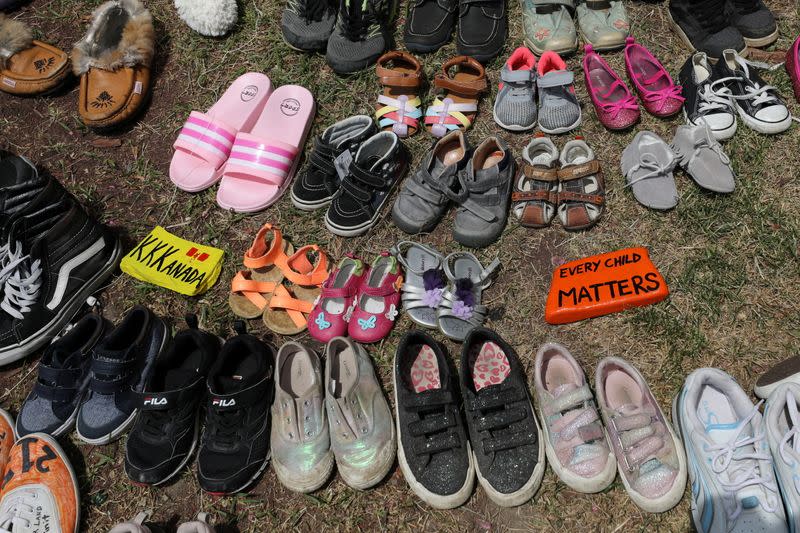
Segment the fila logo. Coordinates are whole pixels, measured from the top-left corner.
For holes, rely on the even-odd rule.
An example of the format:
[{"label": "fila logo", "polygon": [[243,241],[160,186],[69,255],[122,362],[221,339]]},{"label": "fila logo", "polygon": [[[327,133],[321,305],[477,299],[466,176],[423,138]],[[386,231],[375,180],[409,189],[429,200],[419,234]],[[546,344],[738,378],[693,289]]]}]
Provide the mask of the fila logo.
[{"label": "fila logo", "polygon": [[224,407],[231,407],[236,405],[235,399],[224,399],[216,398],[212,400],[212,404],[213,406]]},{"label": "fila logo", "polygon": [[207,261],[209,254],[204,252],[200,252],[196,247],[191,247],[188,251],[186,255],[201,262]]},{"label": "fila logo", "polygon": [[168,403],[166,398],[149,397],[144,399],[144,405],[160,406],[165,405]]}]

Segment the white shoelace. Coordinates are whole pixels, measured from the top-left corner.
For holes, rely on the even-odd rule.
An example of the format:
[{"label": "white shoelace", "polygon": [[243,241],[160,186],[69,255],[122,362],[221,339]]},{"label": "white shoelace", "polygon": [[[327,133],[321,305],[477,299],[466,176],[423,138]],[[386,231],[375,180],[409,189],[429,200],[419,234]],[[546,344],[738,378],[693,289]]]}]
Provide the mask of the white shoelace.
[{"label": "white shoelace", "polygon": [[731,93],[728,88],[722,87],[715,92],[711,88],[711,83],[701,88],[699,92],[700,101],[698,108],[699,112],[704,115],[719,111],[720,112],[724,111],[733,112],[731,108],[730,97]]},{"label": "white shoelace", "polygon": [[[779,453],[781,458],[785,463],[793,468],[797,468],[800,463],[800,416],[795,398],[791,392],[787,391],[786,396],[786,405],[789,416],[790,425],[789,429],[781,440],[779,447]],[[794,475],[793,479],[796,491],[800,494],[800,477]]]},{"label": "white shoelace", "polygon": [[0,246],[0,284],[3,284],[9,277],[26,258],[21,252],[21,243],[16,242],[14,252],[10,251],[12,243],[10,239],[7,244]]},{"label": "white shoelace", "polygon": [[[31,310],[31,305],[35,303],[38,297],[42,282],[41,278],[42,272],[40,259],[30,263],[30,255],[23,255],[21,242],[17,241],[13,251],[9,242],[8,263],[0,272],[0,280],[5,280],[3,300],[0,304],[0,308],[16,319],[22,319],[24,314]],[[26,268],[26,263],[31,264]]]},{"label": "white shoelace", "polygon": [[[730,520],[736,520],[743,510],[742,502],[735,496],[737,492],[749,486],[761,486],[765,492],[770,492],[776,495],[772,498],[759,499],[759,503],[764,510],[770,513],[776,512],[778,506],[777,493],[778,489],[776,481],[771,472],[762,472],[758,461],[768,461],[772,458],[769,453],[764,453],[757,451],[765,437],[763,432],[753,436],[739,437],[742,431],[759,411],[762,402],[758,403],[747,417],[740,423],[738,428],[727,444],[708,445],[708,451],[713,452],[712,461],[712,470],[717,474],[721,485],[728,492],[728,496],[736,502],[736,508],[728,514]],[[727,479],[723,478],[722,473],[726,473]]]},{"label": "white shoelace", "polygon": [[[749,78],[749,71],[750,67],[761,68],[772,70],[781,65],[773,66],[767,65],[763,63],[751,62],[737,56],[736,61],[743,71],[745,75],[744,77],[736,76],[732,76],[713,81],[710,85],[711,92],[716,96],[732,100],[752,100],[752,104],[757,106],[766,104],[770,105],[779,104],[780,102],[776,95],[777,90],[774,86],[768,85],[761,85]],[[734,80],[738,80],[743,81],[748,84],[745,88],[746,95],[733,95],[723,84]]]},{"label": "white shoelace", "polygon": [[35,508],[38,504],[36,501],[36,493],[31,491],[20,491],[12,500],[8,508],[7,512],[0,516],[0,533],[13,533],[22,529],[27,529],[31,527],[31,522],[36,519]]},{"label": "white shoelace", "polygon": [[641,181],[666,175],[674,170],[676,163],[675,157],[671,157],[670,161],[663,167],[654,155],[647,153],[641,155],[640,162],[629,170],[629,175],[640,169],[650,170],[650,172],[629,181],[623,188],[629,187]]}]

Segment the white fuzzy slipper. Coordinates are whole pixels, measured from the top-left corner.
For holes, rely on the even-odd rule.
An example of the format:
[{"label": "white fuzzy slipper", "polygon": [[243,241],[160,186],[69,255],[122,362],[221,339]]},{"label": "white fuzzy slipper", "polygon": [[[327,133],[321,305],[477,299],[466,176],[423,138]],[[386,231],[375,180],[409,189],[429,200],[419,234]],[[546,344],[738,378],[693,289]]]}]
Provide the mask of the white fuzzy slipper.
[{"label": "white fuzzy slipper", "polygon": [[181,19],[185,21],[187,25],[200,34],[207,36],[221,36],[232,30],[238,19],[238,9],[236,0],[175,0],[175,5]]}]

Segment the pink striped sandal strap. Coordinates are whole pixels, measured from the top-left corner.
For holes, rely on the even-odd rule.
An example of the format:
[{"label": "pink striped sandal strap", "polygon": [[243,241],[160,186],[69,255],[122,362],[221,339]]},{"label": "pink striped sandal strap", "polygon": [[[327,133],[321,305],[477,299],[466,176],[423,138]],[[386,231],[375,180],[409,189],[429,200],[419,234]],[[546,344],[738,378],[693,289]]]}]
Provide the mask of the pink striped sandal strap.
[{"label": "pink striped sandal strap", "polygon": [[239,174],[258,178],[277,186],[282,185],[289,175],[298,152],[298,149],[280,141],[259,137],[249,134],[240,132],[236,137],[226,168],[225,173],[230,175]]},{"label": "pink striped sandal strap", "polygon": [[217,169],[228,159],[237,134],[236,130],[200,112],[192,111],[180,132],[177,139],[173,145],[175,149],[190,153],[206,161]]}]

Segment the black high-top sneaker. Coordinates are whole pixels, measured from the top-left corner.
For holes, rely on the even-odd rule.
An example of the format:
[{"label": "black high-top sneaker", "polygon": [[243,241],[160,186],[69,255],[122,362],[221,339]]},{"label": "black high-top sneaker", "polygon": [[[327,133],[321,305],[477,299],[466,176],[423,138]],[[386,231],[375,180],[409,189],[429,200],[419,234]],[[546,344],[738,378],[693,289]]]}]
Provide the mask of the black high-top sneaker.
[{"label": "black high-top sneaker", "polygon": [[750,47],[765,47],[776,41],[778,37],[778,28],[773,14],[764,4],[761,0],[729,0],[732,13],[731,20],[733,25],[742,35],[746,44]]},{"label": "black high-top sneaker", "polygon": [[198,455],[198,479],[202,489],[213,494],[231,494],[244,490],[254,482],[267,466],[269,458],[270,426],[270,409],[275,392],[273,375],[276,349],[255,337],[246,333],[244,323],[239,321],[235,326],[238,335],[229,339],[224,345],[207,381],[208,394],[205,426]]},{"label": "black high-top sneaker", "polygon": [[720,90],[720,94],[715,94],[712,84],[714,80],[714,70],[705,53],[701,52],[696,52],[687,59],[679,74],[679,78],[684,99],[684,110],[687,121],[693,125],[698,125],[704,122],[708,125],[715,139],[721,141],[733,136],[737,128],[736,114],[734,106],[731,102],[729,97]]},{"label": "black high-top sneaker", "polygon": [[198,441],[200,426],[201,405],[204,405],[207,377],[211,368],[216,361],[221,347],[221,339],[199,329],[196,315],[187,315],[186,320],[189,329],[178,332],[166,351],[156,361],[151,382],[140,395],[139,412],[126,442],[125,470],[130,479],[138,483],[158,485],[166,482],[178,474],[190,459]]},{"label": "black high-top sneaker", "polygon": [[747,48],[741,32],[732,25],[730,9],[727,4],[728,0],[671,0],[668,12],[670,16],[673,29],[691,50],[705,52],[711,59],[717,59],[721,57],[723,50],[733,49],[741,53]]},{"label": "black high-top sneaker", "polygon": [[327,45],[326,60],[335,72],[342,74],[357,72],[376,62],[379,57],[387,50],[391,42],[391,29],[389,25],[397,10],[398,0],[340,0],[339,15]]},{"label": "black high-top sneaker", "polygon": [[10,155],[0,159],[0,226],[3,220],[29,203],[39,194],[48,181],[39,174],[35,166],[25,158],[17,156]]},{"label": "black high-top sneaker", "polygon": [[408,11],[404,32],[404,42],[409,51],[419,53],[435,52],[450,41],[457,17],[458,0],[413,0],[409,2]]},{"label": "black high-top sneaker", "polygon": [[0,314],[0,365],[7,364],[31,354],[49,342],[77,313],[88,296],[98,290],[113,273],[121,257],[120,241],[104,226],[91,219],[81,207],[71,200],[64,200],[71,206],[49,229],[31,239],[25,239],[26,233],[36,233],[30,219],[23,217],[12,222],[8,239],[9,253],[3,270],[7,272],[0,307],[4,313]]},{"label": "black high-top sneaker", "polygon": [[507,23],[506,0],[459,0],[459,9],[457,39],[457,54],[470,56],[483,63],[487,62],[499,55],[503,48],[507,35]]}]

